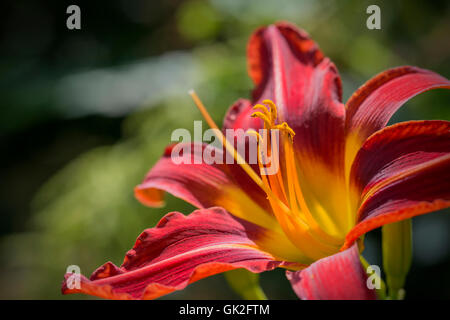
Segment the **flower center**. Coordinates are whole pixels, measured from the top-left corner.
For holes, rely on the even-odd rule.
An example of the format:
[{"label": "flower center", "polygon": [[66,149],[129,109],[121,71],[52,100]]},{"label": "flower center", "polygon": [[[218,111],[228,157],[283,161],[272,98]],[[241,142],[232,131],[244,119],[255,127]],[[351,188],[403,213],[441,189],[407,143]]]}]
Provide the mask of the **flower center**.
[{"label": "flower center", "polygon": [[[266,194],[271,205],[274,215],[287,236],[301,251],[309,259],[314,261],[337,252],[342,244],[342,240],[328,234],[321,228],[309,209],[305,200],[300,183],[295,155],[293,147],[293,141],[295,134],[294,130],[285,122],[277,125],[277,106],[270,100],[264,100],[263,104],[258,104],[253,107],[255,111],[251,116],[263,119],[265,132],[269,131],[264,138],[254,130],[249,130],[248,133],[254,135],[258,142],[258,163],[262,173],[266,172],[264,149],[259,147],[264,143],[271,158],[278,157],[282,154],[284,159],[284,168],[279,170],[274,174],[261,174],[262,180],[267,189],[271,190],[273,194]],[[276,145],[277,141],[271,133],[278,129],[280,146]]]},{"label": "flower center", "polygon": [[[210,127],[215,130],[216,135],[227,150],[246,173],[266,194],[274,215],[283,231],[290,240],[301,252],[302,259],[301,263],[309,264],[319,259],[338,252],[343,241],[325,232],[320,226],[309,210],[304,198],[297,171],[297,163],[294,155],[293,144],[295,133],[286,122],[277,125],[277,106],[270,100],[265,100],[260,104],[254,106],[255,111],[252,116],[263,120],[266,134],[264,138],[254,130],[249,130],[248,134],[256,136],[258,143],[258,164],[262,173],[266,170],[264,149],[260,147],[264,144],[267,148],[268,157],[279,159],[281,152],[285,161],[283,170],[278,170],[273,174],[262,174],[261,178],[246,162],[225,137],[209,115],[206,109],[194,91],[189,91],[190,95]],[[277,139],[272,139],[272,131],[279,132],[281,149],[277,144]]]}]

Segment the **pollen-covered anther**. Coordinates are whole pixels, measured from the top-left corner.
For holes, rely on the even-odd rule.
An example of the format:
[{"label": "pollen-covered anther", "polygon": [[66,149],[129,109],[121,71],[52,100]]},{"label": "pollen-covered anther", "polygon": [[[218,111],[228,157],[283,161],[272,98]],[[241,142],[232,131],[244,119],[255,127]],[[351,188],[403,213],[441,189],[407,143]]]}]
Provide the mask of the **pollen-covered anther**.
[{"label": "pollen-covered anther", "polygon": [[253,136],[257,139],[258,143],[262,140],[262,138],[260,134],[254,130],[252,129],[250,129],[246,131],[246,135],[247,134],[251,136]]},{"label": "pollen-covered anther", "polygon": [[253,107],[254,110],[258,110],[262,112],[268,119],[273,120],[275,119],[273,119],[271,114],[267,108],[267,106],[260,104],[258,104],[254,106]]},{"label": "pollen-covered anther", "polygon": [[257,142],[258,158],[258,164],[261,165],[261,164],[260,160],[264,157],[264,153],[263,150],[260,149],[260,146],[263,141],[263,139],[261,135],[256,131],[252,129],[250,129],[246,131],[246,133],[247,135],[255,137]]},{"label": "pollen-covered anther", "polygon": [[284,123],[277,125],[273,127],[273,129],[277,129],[283,132],[286,132],[291,140],[293,140],[293,138],[295,135],[295,131],[291,128],[289,126],[286,122],[282,122]]},{"label": "pollen-covered anther", "polygon": [[268,99],[264,99],[263,102],[269,109],[270,110],[271,118],[274,121],[272,122],[274,125],[276,118],[277,120],[277,108],[274,102]]},{"label": "pollen-covered anther", "polygon": [[251,116],[260,118],[265,122],[266,126],[268,129],[272,129],[275,125],[275,124],[277,117],[277,108],[275,104],[271,100],[267,99],[263,101],[264,105],[260,104],[256,104],[253,108],[254,110],[258,110],[260,111],[254,112]]},{"label": "pollen-covered anther", "polygon": [[261,112],[258,111],[251,114],[251,117],[256,117],[262,119],[265,123],[265,125],[269,128],[273,127],[272,126],[272,122],[270,118],[265,114]]}]

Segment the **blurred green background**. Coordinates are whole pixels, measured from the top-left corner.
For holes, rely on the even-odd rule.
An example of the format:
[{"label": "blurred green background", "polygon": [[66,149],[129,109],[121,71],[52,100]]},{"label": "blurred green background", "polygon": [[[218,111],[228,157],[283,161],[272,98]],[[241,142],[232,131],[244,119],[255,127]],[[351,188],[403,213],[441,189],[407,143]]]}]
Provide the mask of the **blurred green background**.
[{"label": "blurred green background", "polygon": [[[289,20],[306,30],[338,67],[343,80],[344,100],[361,84],[384,69],[406,64],[427,68],[450,77],[450,3],[446,1],[338,1],[202,0],[132,1],[120,0],[100,3],[95,1],[2,1],[0,13],[0,86],[1,106],[0,129],[0,299],[78,299],[87,297],[78,295],[62,296],[59,290],[67,265],[77,264],[86,275],[108,260],[119,265],[141,231],[152,226],[169,211],[192,212],[192,207],[168,195],[166,208],[152,209],[141,206],[133,196],[133,188],[161,155],[174,128],[193,129],[193,121],[202,119],[187,94],[188,89],[195,88],[217,122],[221,123],[228,106],[240,97],[249,98],[252,85],[246,73],[246,42],[254,28],[280,20]],[[414,218],[414,261],[407,283],[407,298],[450,298],[450,256],[448,211]],[[442,89],[416,97],[395,115],[393,122],[414,119],[450,119],[450,94]],[[185,290],[164,297],[170,299],[222,299],[239,298],[228,288],[222,274],[194,283]],[[261,283],[270,299],[296,299],[282,270],[262,274]],[[379,237],[377,230],[368,235],[365,255],[372,264],[381,264]],[[81,9],[81,30],[69,31],[66,27],[66,9],[69,4],[78,4]],[[366,29],[366,7],[377,3],[381,8],[382,30]]]}]

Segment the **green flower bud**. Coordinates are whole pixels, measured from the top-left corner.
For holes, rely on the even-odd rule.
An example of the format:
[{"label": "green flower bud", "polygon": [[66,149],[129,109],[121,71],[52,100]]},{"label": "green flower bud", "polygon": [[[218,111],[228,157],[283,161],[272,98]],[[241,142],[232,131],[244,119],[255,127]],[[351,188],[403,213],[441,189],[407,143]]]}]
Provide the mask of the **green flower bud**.
[{"label": "green flower bud", "polygon": [[384,270],[386,274],[386,280],[390,298],[393,299],[403,299],[404,295],[404,284],[411,265],[412,257],[412,222],[410,218],[402,221],[386,225],[382,227],[382,242],[383,264]]}]

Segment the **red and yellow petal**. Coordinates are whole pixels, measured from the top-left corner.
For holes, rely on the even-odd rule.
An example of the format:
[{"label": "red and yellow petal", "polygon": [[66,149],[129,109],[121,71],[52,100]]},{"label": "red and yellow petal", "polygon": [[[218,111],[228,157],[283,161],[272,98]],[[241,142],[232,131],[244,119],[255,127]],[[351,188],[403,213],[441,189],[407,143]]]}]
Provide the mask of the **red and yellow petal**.
[{"label": "red and yellow petal", "polygon": [[[347,206],[345,198],[344,158],[345,130],[345,108],[341,102],[342,98],[341,80],[335,67],[328,58],[325,58],[315,42],[311,39],[307,33],[287,23],[279,23],[255,31],[248,44],[248,53],[249,73],[256,86],[253,95],[253,102],[260,103],[265,99],[271,99],[278,107],[279,122],[286,121],[295,132],[294,147],[302,187],[305,191],[305,199],[314,216],[323,225],[327,225],[328,232],[343,237],[350,227],[350,218],[345,215]],[[324,189],[325,184],[329,188]]]},{"label": "red and yellow petal", "polygon": [[81,277],[80,289],[70,288],[67,281],[73,274],[66,274],[62,289],[62,293],[83,293],[110,299],[153,299],[177,290],[181,290],[191,283],[206,277],[233,269],[242,268],[257,273],[273,269],[280,266],[297,269],[302,267],[298,264],[284,261],[261,249],[259,242],[265,240],[264,230],[254,225],[239,219],[234,218],[221,208],[213,208],[194,211],[189,217],[178,213],[170,213],[163,218],[155,228],[145,230],[138,238],[135,245],[126,255],[122,267],[117,267],[109,261],[95,271],[89,279]]},{"label": "red and yellow petal", "polygon": [[393,114],[407,101],[418,94],[432,89],[441,88],[450,88],[450,81],[439,75],[431,71],[409,66],[405,66],[387,70],[379,74],[367,82],[362,86],[351,96],[346,105],[346,131],[347,135],[346,148],[346,161],[347,173],[349,173],[353,160],[360,147],[369,136],[386,125]]},{"label": "red and yellow petal", "polygon": [[[135,195],[138,200],[147,205],[163,204],[164,191],[182,199],[199,208],[206,208],[214,206],[220,206],[236,216],[267,228],[273,228],[277,227],[276,221],[271,212],[270,206],[263,191],[249,178],[238,164],[223,164],[217,163],[207,164],[203,157],[204,152],[208,145],[199,143],[185,144],[176,144],[180,151],[172,154],[173,146],[168,147],[163,156],[149,172],[143,182],[135,188]],[[214,149],[216,154],[225,161],[222,150]],[[181,159],[189,160],[189,163],[179,163]],[[189,147],[182,151],[183,146]]]},{"label": "red and yellow petal", "polygon": [[351,173],[351,179],[352,187],[357,189],[362,197],[377,186],[388,181],[397,175],[429,161],[450,153],[450,122],[437,120],[425,120],[423,121],[411,121],[399,123],[385,128],[370,137],[363,145],[354,161]]},{"label": "red and yellow petal", "polygon": [[360,261],[358,248],[356,244],[350,248],[337,254],[319,260],[304,270],[295,272],[287,271],[287,276],[290,281],[293,288],[299,298],[307,300],[372,300],[376,299],[376,294],[374,289],[368,289],[367,284],[367,275]]},{"label": "red and yellow petal", "polygon": [[380,226],[444,208],[450,206],[450,122],[444,121],[411,121],[387,127],[373,135],[367,140],[357,155],[351,173],[351,188],[354,208],[359,206],[358,215],[358,224],[347,234],[345,247],[349,247],[358,237],[371,230]]},{"label": "red and yellow petal", "polygon": [[450,206],[450,156],[446,155],[426,163],[419,171],[404,178],[379,189],[378,191],[365,200],[359,210],[358,214],[361,220],[358,223],[346,236],[346,241],[343,248],[347,248],[362,235],[374,229],[387,224],[407,219],[419,215],[439,210]]}]

